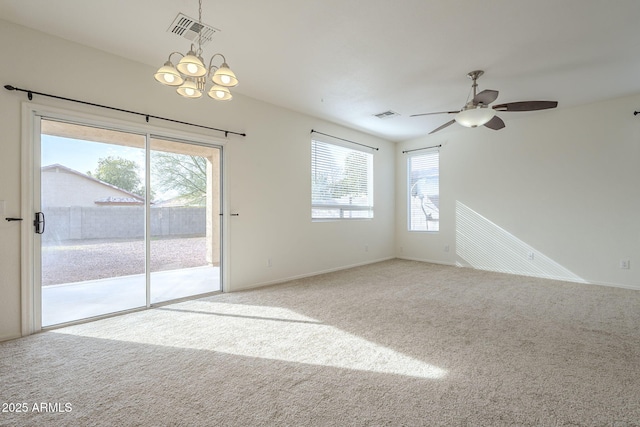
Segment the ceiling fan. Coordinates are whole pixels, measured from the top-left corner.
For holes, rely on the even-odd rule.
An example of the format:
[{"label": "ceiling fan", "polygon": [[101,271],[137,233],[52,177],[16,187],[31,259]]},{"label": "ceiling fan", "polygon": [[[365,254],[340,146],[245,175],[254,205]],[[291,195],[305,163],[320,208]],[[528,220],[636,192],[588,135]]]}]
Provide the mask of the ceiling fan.
[{"label": "ceiling fan", "polygon": [[489,104],[497,99],[499,91],[487,89],[477,93],[477,79],[485,73],[481,70],[476,70],[468,73],[467,77],[472,79],[473,98],[464,105],[461,110],[455,111],[448,111],[416,114],[409,116],[411,117],[440,114],[456,114],[455,118],[435,129],[428,134],[432,134],[441,130],[449,126],[455,122],[467,127],[475,127],[484,125],[486,127],[495,130],[499,130],[505,127],[504,121],[496,115],[496,111],[504,111],[508,112],[521,111],[531,111],[549,109],[557,107],[558,101],[525,101],[506,103],[492,106],[490,109]]}]

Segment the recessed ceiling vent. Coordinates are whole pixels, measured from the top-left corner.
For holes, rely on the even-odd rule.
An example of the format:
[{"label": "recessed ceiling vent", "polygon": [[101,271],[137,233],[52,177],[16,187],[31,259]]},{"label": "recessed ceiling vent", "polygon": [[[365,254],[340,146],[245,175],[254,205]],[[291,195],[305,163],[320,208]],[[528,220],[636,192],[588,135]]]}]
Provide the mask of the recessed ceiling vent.
[{"label": "recessed ceiling vent", "polygon": [[167,32],[173,33],[194,43],[197,43],[199,35],[201,36],[201,45],[204,46],[212,40],[214,34],[220,30],[206,24],[201,24],[195,19],[189,17],[180,12],[168,29]]},{"label": "recessed ceiling vent", "polygon": [[400,114],[391,110],[389,110],[384,112],[376,114],[374,116],[380,119],[386,119],[394,117],[401,115]]}]

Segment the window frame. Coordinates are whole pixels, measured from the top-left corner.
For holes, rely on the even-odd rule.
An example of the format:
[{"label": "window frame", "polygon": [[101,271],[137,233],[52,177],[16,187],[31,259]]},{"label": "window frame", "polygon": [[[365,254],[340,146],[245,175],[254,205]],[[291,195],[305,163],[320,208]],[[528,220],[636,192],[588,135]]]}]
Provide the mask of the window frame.
[{"label": "window frame", "polygon": [[[439,210],[440,180],[440,150],[436,148],[421,152],[422,153],[413,153],[407,156],[406,165],[407,193],[407,231],[421,233],[436,233],[440,232],[440,214]],[[412,207],[413,191],[412,178],[412,162],[415,158],[422,157],[437,155],[437,194],[438,200],[437,205],[431,201],[432,205],[437,208],[437,229],[429,229],[429,219],[425,220],[425,229],[419,229],[415,228],[414,221],[412,221]]]},{"label": "window frame", "polygon": [[[333,138],[324,138],[312,137],[310,146],[311,152],[310,158],[311,164],[311,221],[316,222],[347,220],[370,220],[374,218],[374,159],[372,150],[367,148],[356,148],[349,144],[341,141],[334,141]],[[343,151],[345,157],[352,153],[362,153],[366,155],[367,161],[366,171],[367,175],[367,185],[366,204],[358,204],[352,205],[341,203],[326,203],[322,201],[314,201],[315,190],[314,173],[316,169],[314,164],[316,143],[331,147],[336,147],[336,150]],[[317,216],[313,213],[319,210],[330,211],[338,211],[338,214],[333,216]],[[360,212],[367,212],[366,216],[350,216]]]}]

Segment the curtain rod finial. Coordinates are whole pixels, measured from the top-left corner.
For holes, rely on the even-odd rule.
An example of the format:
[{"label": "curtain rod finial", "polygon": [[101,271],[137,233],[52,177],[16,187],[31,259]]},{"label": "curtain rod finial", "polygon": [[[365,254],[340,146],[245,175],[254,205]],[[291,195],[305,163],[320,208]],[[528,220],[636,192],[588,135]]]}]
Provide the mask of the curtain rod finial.
[{"label": "curtain rod finial", "polygon": [[17,89],[11,85],[6,85],[3,87],[7,90],[8,90],[12,91]]}]

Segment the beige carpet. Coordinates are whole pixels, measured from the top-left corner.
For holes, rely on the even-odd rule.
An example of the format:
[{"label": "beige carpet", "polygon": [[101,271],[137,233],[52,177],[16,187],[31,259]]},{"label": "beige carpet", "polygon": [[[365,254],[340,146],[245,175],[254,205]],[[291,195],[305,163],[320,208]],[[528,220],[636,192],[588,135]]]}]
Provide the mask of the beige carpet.
[{"label": "beige carpet", "polygon": [[604,426],[621,427],[640,426],[640,291],[559,282],[400,260],[394,260],[251,291],[216,296],[60,329],[0,344],[0,400],[6,410],[10,403],[26,403],[27,413],[0,412],[0,425],[148,426]]}]

